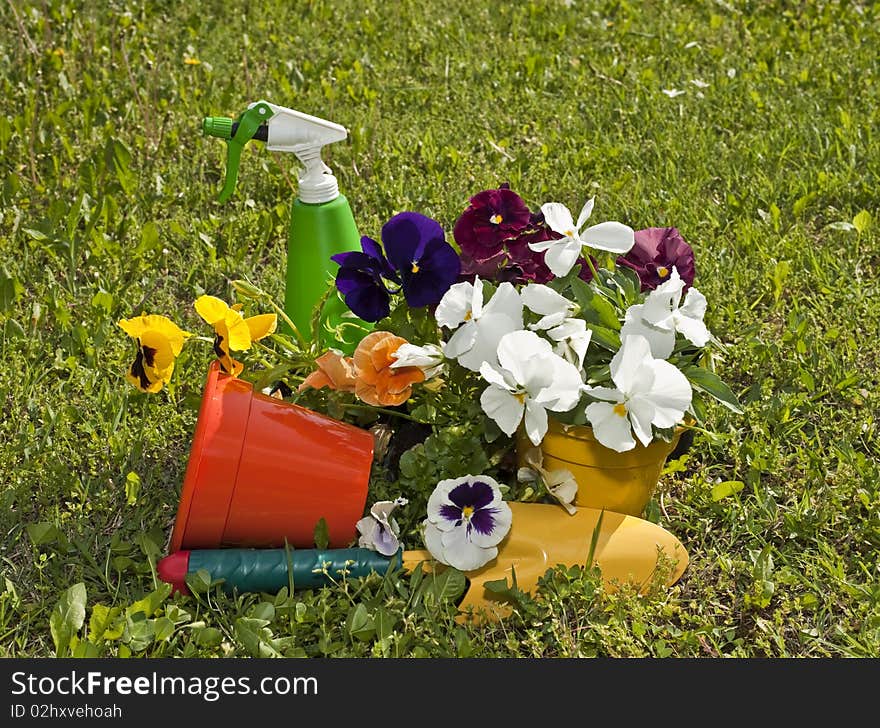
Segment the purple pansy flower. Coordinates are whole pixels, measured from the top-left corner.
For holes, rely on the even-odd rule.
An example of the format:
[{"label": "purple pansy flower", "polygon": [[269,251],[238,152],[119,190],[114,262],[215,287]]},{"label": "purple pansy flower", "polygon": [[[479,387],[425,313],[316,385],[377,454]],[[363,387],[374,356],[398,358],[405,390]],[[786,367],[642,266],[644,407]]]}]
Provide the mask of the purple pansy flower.
[{"label": "purple pansy flower", "polygon": [[437,221],[417,212],[403,212],[391,218],[382,228],[382,239],[389,261],[402,279],[404,297],[411,307],[419,307],[437,304],[452,284],[456,282],[460,271],[460,261],[457,253],[445,240],[443,229]]},{"label": "purple pansy flower", "polygon": [[341,265],[336,277],[336,285],[350,310],[365,321],[376,322],[390,313],[390,296],[401,288],[388,289],[387,281],[401,286],[406,301],[412,308],[437,304],[459,275],[460,263],[457,253],[445,240],[442,228],[437,222],[419,213],[405,212],[392,217],[382,228],[382,238],[388,258],[377,242],[365,236],[361,239],[362,252],[355,251],[334,255],[331,259]]},{"label": "purple pansy flower", "polygon": [[481,567],[497,556],[497,547],[510,530],[512,515],[509,505],[502,500],[498,482],[487,476],[466,475],[460,478],[443,480],[438,484],[428,500],[424,537],[427,548],[434,558],[443,563],[463,571],[471,571]]},{"label": "purple pansy flower", "polygon": [[383,278],[400,284],[401,280],[389,264],[378,243],[365,235],[361,239],[362,252],[354,251],[334,255],[330,258],[339,264],[340,268],[336,276],[336,286],[351,311],[365,321],[376,322],[390,313],[390,293]]},{"label": "purple pansy flower", "polygon": [[685,283],[685,290],[692,285],[695,277],[695,258],[692,248],[683,238],[678,230],[673,227],[643,229],[635,232],[635,245],[626,255],[617,258],[617,263],[635,270],[639,277],[642,291],[653,290],[669,278],[674,267]]},{"label": "purple pansy flower", "polygon": [[463,252],[478,263],[491,258],[500,252],[504,241],[515,237],[530,225],[531,213],[524,201],[504,183],[497,189],[485,190],[470,198],[470,204],[456,222],[453,232],[455,240]]}]

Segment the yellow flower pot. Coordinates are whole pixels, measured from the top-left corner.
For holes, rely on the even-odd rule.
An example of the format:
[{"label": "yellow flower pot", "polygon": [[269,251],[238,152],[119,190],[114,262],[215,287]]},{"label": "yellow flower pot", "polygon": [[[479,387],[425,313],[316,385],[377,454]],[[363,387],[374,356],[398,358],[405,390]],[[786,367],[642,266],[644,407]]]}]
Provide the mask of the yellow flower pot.
[{"label": "yellow flower pot", "polygon": [[[543,457],[543,466],[546,470],[567,469],[573,474],[578,485],[575,505],[636,516],[640,516],[654,492],[667,457],[675,449],[684,427],[678,427],[672,443],[657,439],[646,448],[638,442],[633,450],[619,453],[598,443],[589,426],[566,426],[550,418],[548,431],[540,446]],[[521,430],[517,438],[518,467],[526,467],[525,454],[533,445]]]}]

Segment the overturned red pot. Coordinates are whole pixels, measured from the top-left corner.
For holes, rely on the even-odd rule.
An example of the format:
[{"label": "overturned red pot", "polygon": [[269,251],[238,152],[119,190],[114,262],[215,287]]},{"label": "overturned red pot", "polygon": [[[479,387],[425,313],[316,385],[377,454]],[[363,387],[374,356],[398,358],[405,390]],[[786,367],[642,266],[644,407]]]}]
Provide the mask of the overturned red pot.
[{"label": "overturned red pot", "polygon": [[281,547],[286,543],[297,548],[313,547],[315,526],[322,517],[327,523],[330,547],[345,547],[356,537],[356,523],[363,515],[373,454],[374,440],[370,433],[299,406],[252,391],[252,384],[221,372],[217,361],[211,364],[202,399],[171,542],[171,550],[231,547]]}]

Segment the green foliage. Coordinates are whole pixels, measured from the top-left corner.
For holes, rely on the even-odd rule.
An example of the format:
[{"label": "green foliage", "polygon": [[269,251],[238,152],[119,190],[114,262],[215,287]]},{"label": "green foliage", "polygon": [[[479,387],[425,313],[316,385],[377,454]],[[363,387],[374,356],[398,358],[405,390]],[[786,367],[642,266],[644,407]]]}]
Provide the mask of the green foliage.
[{"label": "green foliage", "polygon": [[[529,3],[278,3],[220,4],[101,4],[78,1],[2,5],[0,144],[0,389],[8,416],[0,420],[0,524],[5,540],[0,582],[0,655],[77,655],[198,657],[267,654],[291,656],[876,656],[880,650],[878,402],[880,240],[877,219],[878,9],[873,3]],[[707,325],[727,346],[713,365],[745,411],[740,416],[705,396],[697,414],[713,437],[699,431],[691,451],[663,476],[654,513],[687,546],[691,565],[674,589],[606,591],[594,569],[555,567],[532,594],[515,595],[513,616],[500,625],[457,624],[453,602],[424,598],[428,574],[377,576],[294,593],[227,595],[209,578],[189,597],[156,597],[155,567],[177,507],[210,347],[192,347],[176,366],[173,389],[151,398],[133,392],[122,377],[134,349],[114,323],[141,310],[168,313],[186,330],[204,331],[191,302],[203,292],[231,300],[231,280],[249,281],[281,301],[293,161],[251,144],[242,161],[239,194],[222,208],[216,204],[225,150],[198,129],[205,114],[234,114],[259,97],[343,123],[351,140],[328,149],[327,158],[364,234],[375,236],[394,212],[416,209],[441,221],[447,233],[473,193],[508,180],[533,208],[554,198],[575,210],[596,191],[595,220],[618,219],[635,227],[675,225],[696,250],[698,286],[708,299]],[[502,470],[506,438],[481,462],[473,440],[483,435],[481,414],[462,408],[460,438],[426,394],[418,418],[438,425],[436,451],[451,470],[440,473],[421,446],[400,478],[424,499],[439,477]],[[423,502],[399,512],[406,546],[419,546]],[[353,604],[362,604],[374,634],[348,631]],[[614,349],[616,327],[595,324],[593,341]],[[377,469],[370,500],[398,486]],[[473,394],[449,381],[464,404]]]}]

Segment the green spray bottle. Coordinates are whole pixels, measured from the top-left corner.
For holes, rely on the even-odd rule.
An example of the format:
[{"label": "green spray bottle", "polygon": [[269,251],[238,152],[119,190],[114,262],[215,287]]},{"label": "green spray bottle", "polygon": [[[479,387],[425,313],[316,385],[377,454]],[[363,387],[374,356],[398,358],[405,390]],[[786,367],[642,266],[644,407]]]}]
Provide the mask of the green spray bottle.
[{"label": "green spray bottle", "polygon": [[[292,152],[305,168],[298,178],[298,194],[292,202],[287,255],[284,309],[304,339],[311,340],[311,320],[315,305],[328,293],[338,266],[330,257],[338,253],[360,250],[360,236],[346,197],[339,192],[338,183],[330,168],[320,159],[323,146],[347,139],[347,130],[341,125],[261,100],[249,105],[237,120],[224,117],[206,117],[203,121],[203,133],[227,140],[226,178],[218,201],[225,202],[231,196],[237,180],[241,151],[249,140],[263,141],[270,151]],[[319,343],[322,348],[332,347],[350,355],[359,341],[371,330],[372,325],[353,316],[334,286],[322,307]]]}]

